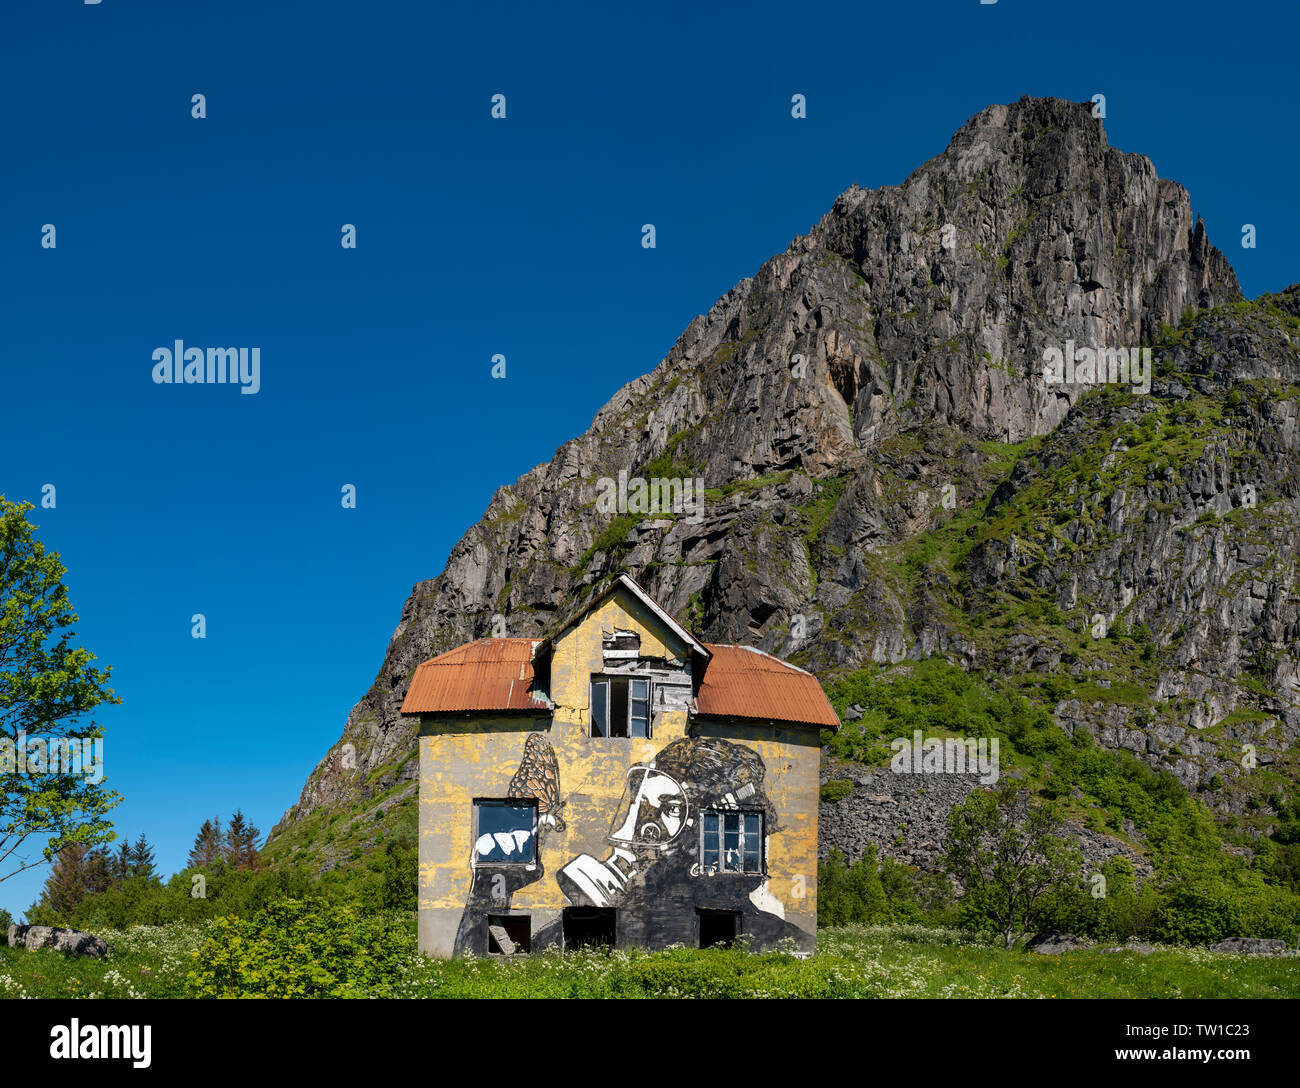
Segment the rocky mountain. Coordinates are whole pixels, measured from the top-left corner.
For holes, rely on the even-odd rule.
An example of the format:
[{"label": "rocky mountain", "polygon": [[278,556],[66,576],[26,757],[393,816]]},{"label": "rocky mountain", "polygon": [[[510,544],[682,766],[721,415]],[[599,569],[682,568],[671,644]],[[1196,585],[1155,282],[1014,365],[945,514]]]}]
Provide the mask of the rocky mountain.
[{"label": "rocky mountain", "polygon": [[[1241,745],[1252,745],[1261,768],[1294,783],[1290,752],[1300,731],[1296,541],[1300,287],[1248,303],[1179,184],[1158,178],[1149,158],[1112,149],[1090,103],[1025,98],[983,110],[959,130],[946,150],[894,187],[846,190],[816,225],[692,322],[655,370],[618,390],[585,432],[493,497],[484,517],[457,543],[441,575],[413,587],[376,679],[272,836],[271,855],[304,848],[304,829],[345,814],[356,819],[408,801],[415,791],[414,729],[397,713],[416,664],[461,642],[493,633],[542,634],[612,575],[624,570],[707,640],[753,644],[814,668],[825,681],[871,663],[901,663],[937,655],[990,677],[1033,677],[1058,723],[1170,770],[1227,816],[1253,814],[1275,779],[1242,770]],[[602,478],[703,478],[702,517],[678,512],[612,515],[597,503]],[[1044,358],[1081,349],[1151,349],[1151,388],[1045,381]]]}]

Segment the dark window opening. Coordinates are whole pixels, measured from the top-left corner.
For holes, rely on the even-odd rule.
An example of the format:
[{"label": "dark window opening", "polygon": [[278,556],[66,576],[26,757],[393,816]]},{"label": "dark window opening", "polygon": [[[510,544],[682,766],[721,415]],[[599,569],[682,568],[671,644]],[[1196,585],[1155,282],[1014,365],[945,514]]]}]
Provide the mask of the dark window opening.
[{"label": "dark window opening", "polygon": [[649,679],[629,677],[608,677],[598,676],[591,679],[591,737],[630,737],[649,738],[651,734],[651,688]]},{"label": "dark window opening", "polygon": [[563,940],[565,949],[614,947],[616,926],[615,920],[616,912],[612,908],[586,908],[572,907],[564,909],[562,916]]},{"label": "dark window opening", "polygon": [[733,911],[699,909],[698,913],[699,921],[699,948],[722,947],[731,947],[740,931],[740,913]]},{"label": "dark window opening", "polygon": [[531,920],[529,915],[488,915],[488,950],[489,954],[508,955],[528,953],[531,949]]}]

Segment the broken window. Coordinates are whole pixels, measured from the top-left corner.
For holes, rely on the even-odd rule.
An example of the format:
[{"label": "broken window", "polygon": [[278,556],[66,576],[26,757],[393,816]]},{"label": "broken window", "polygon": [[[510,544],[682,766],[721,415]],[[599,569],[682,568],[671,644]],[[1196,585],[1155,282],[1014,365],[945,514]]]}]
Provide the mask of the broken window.
[{"label": "broken window", "polygon": [[596,676],[591,681],[591,737],[649,737],[651,724],[650,698],[651,688],[649,680],[630,677],[616,677]]},{"label": "broken window", "polygon": [[701,867],[705,873],[728,872],[763,873],[763,820],[760,812],[706,810],[702,813],[701,828]]},{"label": "broken window", "polygon": [[510,955],[528,953],[531,948],[531,920],[529,915],[489,915],[487,920],[488,936],[488,950],[489,954]]},{"label": "broken window", "polygon": [[537,804],[535,800],[478,800],[474,802],[474,864],[531,863],[535,861],[535,837]]}]

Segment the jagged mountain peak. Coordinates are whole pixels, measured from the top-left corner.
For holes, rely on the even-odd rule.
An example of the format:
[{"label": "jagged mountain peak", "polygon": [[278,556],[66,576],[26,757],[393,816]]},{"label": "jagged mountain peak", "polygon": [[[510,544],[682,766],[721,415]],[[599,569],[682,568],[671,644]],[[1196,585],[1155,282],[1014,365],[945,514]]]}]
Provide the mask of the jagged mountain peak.
[{"label": "jagged mountain peak", "polygon": [[[344,735],[359,752],[355,768],[341,765],[338,747],[323,759],[279,830],[323,807],[355,802],[406,781],[413,792],[412,731],[397,711],[416,664],[465,640],[493,633],[493,616],[503,616],[510,635],[534,636],[616,570],[627,570],[663,605],[711,640],[756,645],[824,669],[944,653],[985,668],[996,661],[950,618],[948,574],[900,575],[895,554],[953,510],[989,502],[1012,468],[995,450],[1054,432],[1086,390],[1043,382],[1044,349],[1068,343],[1130,349],[1152,344],[1192,313],[1241,302],[1240,287],[1226,259],[1210,244],[1182,186],[1158,178],[1149,158],[1112,149],[1089,103],[1029,97],[984,109],[962,126],[945,149],[896,186],[846,189],[818,222],[691,322],[656,368],[616,390],[584,433],[494,496],[483,518],[456,544],[442,574],[413,588],[375,684],[349,716]],[[700,479],[708,490],[699,517],[609,515],[596,507],[596,485],[619,474]],[[1288,331],[1280,327],[1259,341],[1270,375]],[[980,552],[995,582],[1009,562],[995,547]]]}]

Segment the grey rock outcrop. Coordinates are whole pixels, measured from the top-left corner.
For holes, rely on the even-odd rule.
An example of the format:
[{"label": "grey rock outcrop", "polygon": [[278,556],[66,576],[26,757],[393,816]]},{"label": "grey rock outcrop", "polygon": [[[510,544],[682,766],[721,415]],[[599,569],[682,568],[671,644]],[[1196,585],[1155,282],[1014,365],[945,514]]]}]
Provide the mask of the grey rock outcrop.
[{"label": "grey rock outcrop", "polygon": [[1027,951],[1045,955],[1055,955],[1088,947],[1088,942],[1072,934],[1053,930],[1037,934],[1026,946]]},{"label": "grey rock outcrop", "polygon": [[1241,954],[1264,955],[1278,955],[1288,952],[1286,941],[1277,939],[1232,937],[1224,940],[1210,946],[1212,951]]},{"label": "grey rock outcrop", "polygon": [[35,950],[47,948],[93,958],[107,957],[109,950],[107,944],[100,938],[91,934],[67,928],[38,925],[15,925],[10,926],[7,933],[9,947]]},{"label": "grey rock outcrop", "polygon": [[[976,776],[952,774],[896,775],[887,768],[856,776],[853,790],[838,802],[819,805],[819,858],[826,860],[834,848],[842,851],[850,864],[862,857],[868,845],[876,845],[879,857],[887,856],[925,871],[940,872],[947,845],[948,813],[980,786]],[[1138,879],[1145,880],[1155,872],[1148,859],[1126,842],[1071,823],[1064,832],[1083,857],[1085,874],[1097,873],[1113,855],[1128,858]],[[826,781],[845,777],[844,767],[827,766],[822,775]]]}]

